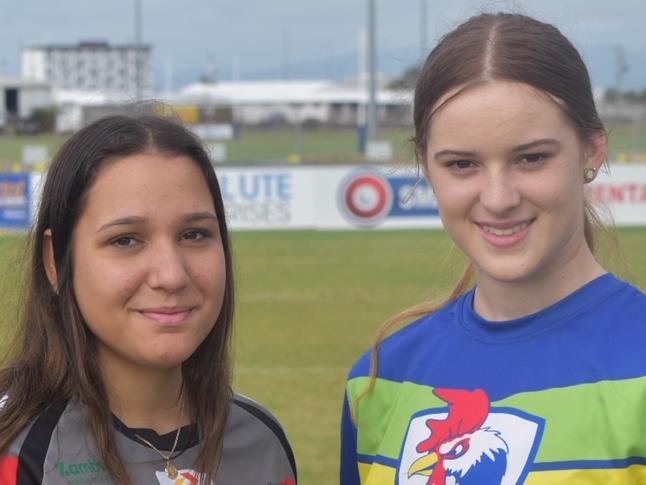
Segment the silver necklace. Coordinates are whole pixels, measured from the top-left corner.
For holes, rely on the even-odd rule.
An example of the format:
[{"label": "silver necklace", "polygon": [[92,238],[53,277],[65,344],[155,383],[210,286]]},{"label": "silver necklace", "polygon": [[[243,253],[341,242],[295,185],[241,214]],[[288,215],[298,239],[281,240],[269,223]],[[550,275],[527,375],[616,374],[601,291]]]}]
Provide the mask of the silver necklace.
[{"label": "silver necklace", "polygon": [[168,477],[174,480],[177,478],[178,474],[176,466],[172,463],[171,459],[174,452],[178,443],[179,436],[181,431],[181,426],[177,431],[172,449],[167,456],[158,449],[149,441],[135,433],[135,436],[141,441],[158,453],[166,462],[164,470]]}]

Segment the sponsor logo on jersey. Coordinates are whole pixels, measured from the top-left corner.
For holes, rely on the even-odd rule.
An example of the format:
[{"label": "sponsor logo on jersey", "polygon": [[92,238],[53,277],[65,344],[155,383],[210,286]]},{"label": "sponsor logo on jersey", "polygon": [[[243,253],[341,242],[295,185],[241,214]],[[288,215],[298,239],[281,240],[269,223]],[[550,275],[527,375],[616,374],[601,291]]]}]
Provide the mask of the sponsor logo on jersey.
[{"label": "sponsor logo on jersey", "polygon": [[105,471],[105,465],[101,462],[92,460],[78,463],[72,463],[58,462],[57,467],[60,475],[65,477],[73,475],[88,474],[94,474]]},{"label": "sponsor logo on jersey", "polygon": [[411,418],[402,449],[397,472],[397,485],[457,485],[482,484],[519,485],[523,483],[538,450],[544,425],[543,419],[512,408],[491,408],[489,398],[483,390],[472,391],[451,389],[436,389],[433,393],[448,404],[448,408],[430,409],[418,413]]},{"label": "sponsor logo on jersey", "polygon": [[60,476],[64,478],[65,482],[70,485],[85,485],[103,483],[111,481],[110,477],[103,462],[93,460],[79,462],[68,462],[60,461],[56,463],[56,468]]},{"label": "sponsor logo on jersey", "polygon": [[178,470],[178,476],[174,479],[168,477],[165,472],[157,471],[156,474],[159,484],[164,485],[198,485],[204,482],[200,482],[198,472],[188,469]]},{"label": "sponsor logo on jersey", "polygon": [[[178,477],[174,479],[169,478],[164,472],[158,471],[155,474],[160,485],[197,485],[201,484],[198,472],[188,469],[178,470]],[[296,482],[294,478],[288,478],[276,483],[270,482],[266,485],[296,485]]]}]

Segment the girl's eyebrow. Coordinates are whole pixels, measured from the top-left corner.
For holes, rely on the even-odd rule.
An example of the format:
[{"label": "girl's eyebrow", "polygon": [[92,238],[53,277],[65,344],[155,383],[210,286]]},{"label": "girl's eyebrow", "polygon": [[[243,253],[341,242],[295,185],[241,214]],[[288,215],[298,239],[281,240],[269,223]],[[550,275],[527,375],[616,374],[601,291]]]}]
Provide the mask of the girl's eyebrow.
[{"label": "girl's eyebrow", "polygon": [[550,145],[557,149],[562,144],[558,140],[550,138],[546,138],[544,139],[540,139],[524,144],[520,145],[516,147],[511,151],[515,152],[524,151],[533,148],[537,146]]},{"label": "girl's eyebrow", "polygon": [[435,153],[434,158],[438,158],[450,156],[453,157],[474,157],[477,155],[476,152],[458,150],[446,149]]},{"label": "girl's eyebrow", "polygon": [[[510,152],[519,152],[534,148],[538,146],[542,146],[549,145],[555,148],[559,148],[561,144],[558,140],[549,138],[535,140],[515,147]],[[452,157],[462,157],[469,158],[476,157],[478,153],[471,151],[456,150],[450,149],[446,149],[435,153],[433,158]]]},{"label": "girl's eyebrow", "polygon": [[144,224],[147,220],[147,218],[139,216],[124,216],[126,217],[121,217],[113,220],[101,226],[96,232],[98,233],[104,230],[114,226],[123,225],[127,225]]},{"label": "girl's eyebrow", "polygon": [[188,223],[195,222],[207,219],[213,220],[217,222],[218,221],[217,217],[214,213],[208,212],[198,212],[196,213],[191,213],[184,217],[184,222]]},{"label": "girl's eyebrow", "polygon": [[[140,225],[144,224],[149,220],[145,217],[139,216],[125,216],[113,220],[101,226],[96,232],[98,233],[111,227],[123,225]],[[190,223],[208,219],[217,222],[218,219],[214,213],[206,212],[197,212],[185,215],[182,219],[184,223]]]}]

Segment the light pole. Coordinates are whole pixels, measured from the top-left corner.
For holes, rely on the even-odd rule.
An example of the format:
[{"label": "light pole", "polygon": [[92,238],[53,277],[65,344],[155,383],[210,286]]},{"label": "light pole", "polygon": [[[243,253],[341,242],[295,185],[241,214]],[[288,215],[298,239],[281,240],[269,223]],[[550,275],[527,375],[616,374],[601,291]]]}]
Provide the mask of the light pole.
[{"label": "light pole", "polygon": [[140,101],[142,97],[141,66],[142,35],[141,0],[135,0],[135,13],[134,17],[135,21],[135,95],[136,101]]},{"label": "light pole", "polygon": [[367,142],[377,141],[378,133],[377,102],[377,81],[376,77],[377,67],[376,40],[376,0],[368,0],[368,56],[369,94],[367,125]]},{"label": "light pole", "polygon": [[426,55],[427,43],[427,19],[426,0],[420,0],[420,61],[423,62]]}]

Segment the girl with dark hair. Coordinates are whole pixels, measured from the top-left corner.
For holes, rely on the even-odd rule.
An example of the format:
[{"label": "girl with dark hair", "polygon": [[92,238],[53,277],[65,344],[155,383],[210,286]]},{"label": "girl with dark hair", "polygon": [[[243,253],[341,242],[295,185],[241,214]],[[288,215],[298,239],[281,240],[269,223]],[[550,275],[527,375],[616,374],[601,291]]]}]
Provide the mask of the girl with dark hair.
[{"label": "girl with dark hair", "polygon": [[232,392],[229,351],[234,305],[232,262],[222,196],[210,159],[198,140],[183,127],[170,120],[154,117],[133,118],[117,116],[101,119],[73,135],[58,152],[49,169],[33,234],[30,277],[19,339],[9,363],[0,372],[0,396],[5,396],[0,411],[0,482],[4,485],[94,483],[116,484],[229,483],[295,484],[296,473],[292,451],[277,421],[258,404]]},{"label": "girl with dark hair", "polygon": [[[343,416],[341,484],[416,484],[417,485],[646,483],[646,441],[644,435],[646,399],[646,294],[604,270],[594,255],[596,229],[602,228],[585,195],[585,185],[593,180],[607,157],[607,134],[596,112],[587,71],[576,49],[555,27],[521,15],[500,13],[475,16],[442,38],[428,57],[416,85],[414,107],[416,157],[436,196],[445,229],[470,262],[449,298],[437,304],[423,304],[395,316],[379,332],[374,346],[350,371]],[[414,318],[414,322],[389,336],[395,327]]]}]

